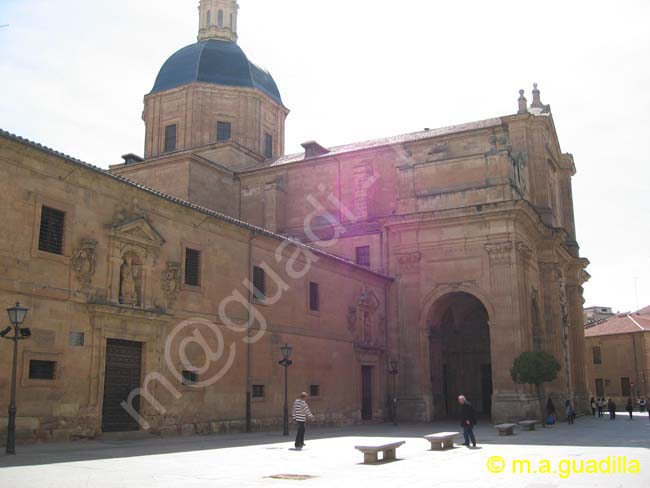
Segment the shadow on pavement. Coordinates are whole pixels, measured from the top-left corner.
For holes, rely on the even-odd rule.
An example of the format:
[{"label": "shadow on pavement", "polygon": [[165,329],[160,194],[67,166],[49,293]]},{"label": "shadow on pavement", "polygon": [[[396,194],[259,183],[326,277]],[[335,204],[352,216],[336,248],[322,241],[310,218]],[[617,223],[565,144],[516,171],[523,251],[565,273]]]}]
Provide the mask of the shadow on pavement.
[{"label": "shadow on pavement", "polygon": [[[285,437],[278,433],[229,434],[183,437],[160,437],[139,432],[129,434],[107,435],[95,440],[17,446],[16,456],[0,455],[0,468],[19,466],[28,466],[179,453],[222,449],[259,447],[264,450],[279,449],[293,449],[293,436]],[[629,447],[650,448],[650,421],[647,415],[636,414],[632,422],[622,414],[614,421],[604,418],[579,417],[573,425],[557,424],[551,427],[539,427],[534,431],[515,430],[515,436],[498,436],[491,424],[486,421],[479,422],[474,431],[477,439],[478,447],[494,445],[581,446],[606,447]],[[308,429],[306,439],[312,449],[318,449],[318,441],[349,438],[351,452],[358,439],[386,438],[413,441],[422,440],[424,451],[429,445],[422,437],[427,434],[445,431],[462,431],[456,422],[440,421],[430,423],[386,424],[374,424],[337,428],[318,428]],[[456,446],[463,443],[461,433],[456,440]],[[461,449],[450,449],[446,452],[458,451]]]}]

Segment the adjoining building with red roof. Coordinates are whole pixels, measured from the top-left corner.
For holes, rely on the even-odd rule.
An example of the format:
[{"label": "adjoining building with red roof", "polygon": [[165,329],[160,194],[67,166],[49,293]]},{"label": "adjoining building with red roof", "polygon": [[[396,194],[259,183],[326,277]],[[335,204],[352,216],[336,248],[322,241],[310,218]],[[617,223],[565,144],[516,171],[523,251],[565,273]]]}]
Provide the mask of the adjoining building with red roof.
[{"label": "adjoining building with red roof", "polygon": [[635,404],[640,397],[650,397],[650,317],[650,306],[633,313],[621,313],[586,326],[585,330],[586,346],[586,373],[589,390],[594,397],[613,398],[619,409],[623,409],[629,397],[633,397]]}]

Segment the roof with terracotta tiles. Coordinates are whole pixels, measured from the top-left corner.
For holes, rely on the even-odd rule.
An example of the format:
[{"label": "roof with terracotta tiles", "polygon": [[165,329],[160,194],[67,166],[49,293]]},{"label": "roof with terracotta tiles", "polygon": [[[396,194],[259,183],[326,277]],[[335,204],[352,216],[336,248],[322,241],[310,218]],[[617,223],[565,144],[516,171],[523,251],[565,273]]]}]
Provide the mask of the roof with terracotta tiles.
[{"label": "roof with terracotta tiles", "polygon": [[650,314],[641,314],[640,311],[632,314],[630,313],[619,314],[586,327],[585,332],[585,337],[589,337],[609,335],[650,331]]},{"label": "roof with terracotta tiles", "polygon": [[650,317],[650,306],[646,306],[648,307],[643,308],[637,312],[638,314],[643,315],[649,315]]},{"label": "roof with terracotta tiles", "polygon": [[168,201],[235,225],[248,230],[256,234],[263,235],[278,240],[287,241],[297,247],[309,250],[315,254],[340,262],[373,275],[386,279],[392,280],[393,278],[371,270],[341,257],[304,244],[287,236],[274,233],[262,228],[223,214],[169,195],[98,167],[20,136],[13,134],[0,128],[0,137],[28,146],[64,160],[68,162],[98,173],[127,185],[134,187]]},{"label": "roof with terracotta tiles", "polygon": [[[328,152],[322,154],[316,157],[323,157],[342,154],[361,150],[419,141],[434,137],[487,128],[500,126],[504,121],[500,118],[491,118],[488,119],[451,126],[382,138],[342,145],[328,148]],[[274,167],[297,162],[305,160],[305,152],[295,154],[287,155],[266,162],[260,167]]]}]

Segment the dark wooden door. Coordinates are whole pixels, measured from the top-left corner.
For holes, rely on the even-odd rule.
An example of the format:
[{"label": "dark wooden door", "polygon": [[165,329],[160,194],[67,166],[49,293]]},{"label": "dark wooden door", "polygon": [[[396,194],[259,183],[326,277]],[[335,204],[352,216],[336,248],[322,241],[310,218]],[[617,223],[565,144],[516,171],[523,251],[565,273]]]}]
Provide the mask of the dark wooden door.
[{"label": "dark wooden door", "polygon": [[[104,393],[102,415],[102,432],[115,432],[136,431],[140,428],[135,418],[121,405],[122,401],[127,401],[130,393],[141,386],[142,343],[115,339],[107,339],[104,387]],[[135,411],[139,413],[140,401],[139,395],[133,399],[132,406]]]},{"label": "dark wooden door", "polygon": [[362,378],[362,412],[361,412],[363,420],[372,420],[372,372],[373,368],[370,366],[362,366],[361,374]]},{"label": "dark wooden door", "polygon": [[492,387],[493,389],[492,380],[492,372],[490,364],[482,364],[481,367],[481,379],[482,401],[482,413],[487,414],[491,414],[491,407]]}]

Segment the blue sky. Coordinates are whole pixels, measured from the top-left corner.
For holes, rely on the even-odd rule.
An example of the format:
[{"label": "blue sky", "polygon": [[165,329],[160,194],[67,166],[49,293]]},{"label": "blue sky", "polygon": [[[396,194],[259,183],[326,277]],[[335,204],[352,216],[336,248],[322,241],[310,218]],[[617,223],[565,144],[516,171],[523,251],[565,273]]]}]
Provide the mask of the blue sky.
[{"label": "blue sky", "polygon": [[[551,104],[562,150],[574,154],[578,171],[573,184],[580,252],[590,260],[591,281],[585,286],[587,305],[611,306],[616,310],[627,311],[650,304],[650,62],[650,3],[639,0],[612,2],[513,1],[329,0],[240,0],[239,43],[252,60],[270,69],[291,112],[287,121],[287,152],[300,152],[300,143],[313,138],[327,146],[515,113],[519,88],[525,88],[529,99],[533,81],[539,83],[544,103]],[[196,40],[198,0],[114,0],[107,2],[72,0],[0,0],[0,34],[0,127],[103,167],[119,162],[121,153],[143,153],[144,125],[141,119],[143,97],[151,88],[160,65],[176,50]]]}]

